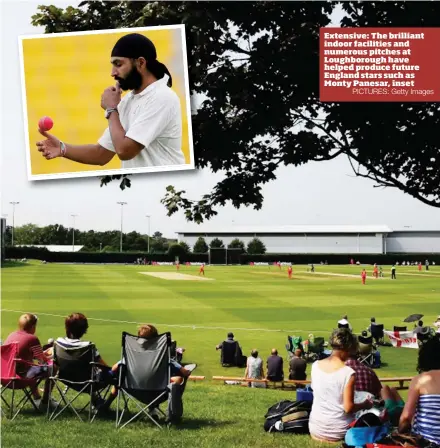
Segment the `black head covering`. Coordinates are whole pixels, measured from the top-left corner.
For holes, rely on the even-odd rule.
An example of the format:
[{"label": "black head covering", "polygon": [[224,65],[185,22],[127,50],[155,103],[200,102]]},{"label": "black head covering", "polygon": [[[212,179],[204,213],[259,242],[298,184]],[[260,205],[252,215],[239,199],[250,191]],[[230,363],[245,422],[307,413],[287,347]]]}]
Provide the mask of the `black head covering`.
[{"label": "black head covering", "polygon": [[170,73],[165,65],[157,60],[157,54],[155,46],[152,41],[142,34],[133,33],[122,36],[116,43],[111,53],[111,57],[122,57],[136,59],[143,56],[147,62],[147,68],[157,79],[161,79],[166,73],[169,77],[168,86],[171,87],[172,83],[172,78]]}]

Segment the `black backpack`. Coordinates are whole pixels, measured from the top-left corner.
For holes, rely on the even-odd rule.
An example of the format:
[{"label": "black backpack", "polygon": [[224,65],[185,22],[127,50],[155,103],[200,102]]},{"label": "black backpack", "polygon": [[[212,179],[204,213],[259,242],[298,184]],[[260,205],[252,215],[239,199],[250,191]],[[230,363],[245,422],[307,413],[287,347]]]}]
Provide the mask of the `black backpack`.
[{"label": "black backpack", "polygon": [[308,401],[297,401],[283,400],[272,406],[268,410],[265,416],[264,430],[267,432],[283,432],[297,434],[309,434],[309,430],[308,425],[312,402]]}]

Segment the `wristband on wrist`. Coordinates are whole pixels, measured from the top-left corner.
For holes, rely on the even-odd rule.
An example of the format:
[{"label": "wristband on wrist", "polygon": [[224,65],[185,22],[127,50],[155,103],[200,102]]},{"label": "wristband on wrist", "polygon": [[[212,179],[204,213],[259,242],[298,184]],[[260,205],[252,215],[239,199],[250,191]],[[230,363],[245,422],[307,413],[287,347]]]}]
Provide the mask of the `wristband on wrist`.
[{"label": "wristband on wrist", "polygon": [[66,148],[65,144],[61,141],[60,141],[61,157],[65,157],[66,153]]}]

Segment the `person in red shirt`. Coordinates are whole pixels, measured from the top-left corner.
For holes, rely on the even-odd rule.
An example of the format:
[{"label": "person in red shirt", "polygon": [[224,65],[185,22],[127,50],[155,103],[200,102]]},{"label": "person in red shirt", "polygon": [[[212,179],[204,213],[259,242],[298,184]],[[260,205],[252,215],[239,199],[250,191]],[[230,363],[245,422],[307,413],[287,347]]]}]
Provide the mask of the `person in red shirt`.
[{"label": "person in red shirt", "polygon": [[374,264],[373,275],[376,278],[378,278],[378,269],[377,264]]},{"label": "person in red shirt", "polygon": [[[22,377],[31,378],[44,378],[49,376],[47,364],[51,359],[49,353],[51,349],[44,351],[38,338],[35,336],[37,323],[37,316],[27,313],[20,316],[18,323],[18,330],[10,333],[4,342],[4,345],[12,343],[18,343],[18,350],[17,357],[32,364],[35,359],[40,363],[33,366],[17,363],[17,374]],[[49,392],[49,381],[46,381],[42,398],[37,387],[31,387],[31,392],[35,401],[37,401],[37,405],[43,409],[47,407]]]},{"label": "person in red shirt", "polygon": [[363,284],[365,285],[366,284],[366,280],[367,274],[365,269],[363,269],[361,273],[362,283]]},{"label": "person in red shirt", "polygon": [[421,271],[422,271],[422,264],[420,261],[418,264],[418,270]]},{"label": "person in red shirt", "polygon": [[288,275],[289,279],[292,279],[293,269],[291,265],[289,265],[288,270]]},{"label": "person in red shirt", "polygon": [[178,260],[176,263],[176,269],[179,270],[180,268],[180,263]]},{"label": "person in red shirt", "polygon": [[280,271],[281,269],[281,262],[279,261],[278,260],[277,264],[279,268]]},{"label": "person in red shirt", "polygon": [[201,266],[200,265],[199,275],[203,274],[203,276],[205,276],[205,272],[204,269],[205,265],[203,262]]}]

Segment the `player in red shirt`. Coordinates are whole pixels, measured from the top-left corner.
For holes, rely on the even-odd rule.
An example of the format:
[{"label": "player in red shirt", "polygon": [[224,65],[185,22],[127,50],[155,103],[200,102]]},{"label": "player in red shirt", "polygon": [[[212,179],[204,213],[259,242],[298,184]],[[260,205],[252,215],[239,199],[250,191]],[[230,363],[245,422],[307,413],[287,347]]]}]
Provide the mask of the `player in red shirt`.
[{"label": "player in red shirt", "polygon": [[176,269],[179,270],[180,268],[180,263],[178,260],[176,263]]},{"label": "player in red shirt", "polygon": [[378,269],[377,264],[374,264],[373,276],[376,278],[378,278]]},{"label": "player in red shirt", "polygon": [[205,270],[204,272],[205,265],[203,262],[201,266],[200,265],[199,275],[203,274],[204,277],[205,275]]},{"label": "player in red shirt", "polygon": [[293,269],[291,265],[289,265],[288,270],[288,275],[289,279],[292,279]]},{"label": "player in red shirt", "polygon": [[421,271],[422,271],[422,264],[420,261],[418,264],[418,270]]},{"label": "player in red shirt", "polygon": [[277,264],[280,270],[281,270],[281,262],[279,261],[278,260]]},{"label": "player in red shirt", "polygon": [[363,284],[365,285],[366,284],[366,280],[367,274],[365,269],[363,269],[361,273],[362,283]]}]

